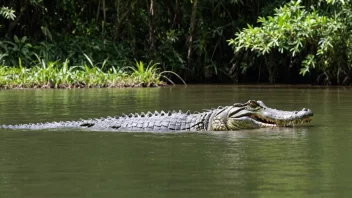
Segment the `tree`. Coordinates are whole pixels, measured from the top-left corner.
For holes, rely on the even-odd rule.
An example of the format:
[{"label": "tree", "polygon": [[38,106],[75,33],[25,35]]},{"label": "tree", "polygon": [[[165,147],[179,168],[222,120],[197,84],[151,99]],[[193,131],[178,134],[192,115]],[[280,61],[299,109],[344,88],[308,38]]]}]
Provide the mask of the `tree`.
[{"label": "tree", "polygon": [[329,84],[333,83],[342,84],[349,82],[352,57],[352,50],[351,46],[352,40],[352,7],[350,1],[325,0],[316,5],[317,9],[313,6],[308,9],[301,5],[301,0],[296,1],[292,1],[279,8],[275,9],[275,16],[263,17],[259,17],[257,22],[261,24],[260,28],[249,25],[240,32],[236,33],[235,39],[229,39],[229,45],[233,46],[235,53],[242,51],[249,51],[256,56],[263,56],[269,75],[269,81],[273,83],[277,76],[277,72],[278,67],[293,66],[289,64],[285,65],[285,61],[278,64],[279,60],[278,57],[288,57],[291,62],[301,62],[300,74],[305,75],[315,70],[319,74],[317,80],[324,79],[324,83]]}]

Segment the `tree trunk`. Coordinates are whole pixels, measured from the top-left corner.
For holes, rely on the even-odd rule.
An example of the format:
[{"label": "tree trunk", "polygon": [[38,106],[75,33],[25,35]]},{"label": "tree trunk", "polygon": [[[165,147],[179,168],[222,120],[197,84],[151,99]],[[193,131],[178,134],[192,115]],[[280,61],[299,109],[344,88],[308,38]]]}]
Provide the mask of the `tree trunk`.
[{"label": "tree trunk", "polygon": [[13,30],[20,21],[20,20],[26,11],[28,6],[28,2],[29,4],[28,0],[25,0],[20,9],[20,13],[16,18],[15,20],[10,23],[7,34],[9,36],[11,36],[11,34]]},{"label": "tree trunk", "polygon": [[[116,0],[115,3],[116,15],[117,17],[115,25],[114,40],[120,40],[120,33],[125,21],[126,21],[128,17],[130,12],[131,12],[133,5],[134,7],[135,2],[131,2],[124,4],[126,5],[121,5],[121,1],[120,0]],[[127,10],[122,10],[125,9]]]},{"label": "tree trunk", "polygon": [[154,29],[153,25],[154,7],[154,0],[150,0],[150,2],[147,0],[148,16],[148,21],[149,33],[148,38],[149,50],[150,54],[152,57],[153,59],[155,56],[155,46]]},{"label": "tree trunk", "polygon": [[173,17],[171,27],[171,29],[180,28],[180,10],[181,12],[180,6],[181,8],[180,4],[180,0],[176,0],[176,6]]},{"label": "tree trunk", "polygon": [[190,32],[189,38],[188,41],[188,55],[187,53],[188,67],[191,71],[192,69],[192,55],[193,41],[195,36],[196,24],[197,8],[197,4],[198,0],[194,0],[193,5],[191,17]]},{"label": "tree trunk", "polygon": [[106,20],[106,7],[105,0],[102,0],[103,12],[103,19],[102,28],[102,32],[103,38],[105,38],[105,34]]}]

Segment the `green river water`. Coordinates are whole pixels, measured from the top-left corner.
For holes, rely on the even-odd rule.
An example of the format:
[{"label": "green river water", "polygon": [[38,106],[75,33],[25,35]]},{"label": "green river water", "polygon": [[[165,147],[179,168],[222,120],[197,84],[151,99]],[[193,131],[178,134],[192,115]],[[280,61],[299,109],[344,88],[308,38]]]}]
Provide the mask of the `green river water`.
[{"label": "green river water", "polygon": [[74,120],[118,115],[122,113],[143,112],[158,110],[185,110],[200,111],[206,108],[228,105],[237,102],[245,102],[250,99],[261,100],[269,107],[285,110],[300,110],[304,107],[309,108],[314,112],[313,123],[299,127],[210,133],[136,133],[59,130],[25,131],[0,129],[0,198],[74,198],[87,197],[98,198],[117,197],[128,198],[132,197],[171,198],[189,197],[194,198],[217,197],[352,197],[352,89],[344,88],[255,87],[214,86],[197,86],[138,89],[26,90],[0,90],[0,124],[11,124]]}]

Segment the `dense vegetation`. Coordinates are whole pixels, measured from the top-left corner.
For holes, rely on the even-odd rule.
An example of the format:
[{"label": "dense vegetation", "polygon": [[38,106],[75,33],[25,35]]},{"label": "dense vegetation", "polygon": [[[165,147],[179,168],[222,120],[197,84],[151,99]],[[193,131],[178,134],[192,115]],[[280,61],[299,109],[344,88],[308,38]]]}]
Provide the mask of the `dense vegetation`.
[{"label": "dense vegetation", "polygon": [[[234,50],[238,53],[244,50],[247,53],[251,53],[250,57],[256,56],[261,57],[256,59],[263,62],[266,69],[267,69],[270,82],[275,82],[276,77],[289,69],[296,73],[297,69],[290,69],[290,67],[300,67],[300,74],[305,75],[310,72],[314,72],[318,83],[329,84],[333,83],[342,84],[350,83],[352,58],[352,9],[351,2],[340,0],[342,1],[325,0],[327,1],[320,1],[315,7],[312,5],[308,8],[300,3],[300,1],[292,1],[279,8],[274,10],[274,16],[265,18],[259,16],[258,20],[260,27],[254,28],[251,26],[236,34],[236,38],[229,41],[234,46]],[[247,69],[249,65],[245,65],[242,69]],[[286,75],[281,76],[286,78]]]},{"label": "dense vegetation", "polygon": [[302,1],[276,0],[260,1],[250,0],[246,1],[238,0],[163,0],[159,1],[149,0],[144,1],[98,0],[63,0],[59,1],[39,0],[2,0],[0,11],[0,84],[9,87],[14,80],[20,81],[14,84],[29,87],[46,85],[54,87],[97,86],[127,86],[135,84],[154,85],[160,83],[160,77],[171,78],[164,73],[159,73],[165,70],[175,72],[188,82],[258,82],[344,84],[350,84],[352,61],[352,2],[348,0],[310,0]]}]

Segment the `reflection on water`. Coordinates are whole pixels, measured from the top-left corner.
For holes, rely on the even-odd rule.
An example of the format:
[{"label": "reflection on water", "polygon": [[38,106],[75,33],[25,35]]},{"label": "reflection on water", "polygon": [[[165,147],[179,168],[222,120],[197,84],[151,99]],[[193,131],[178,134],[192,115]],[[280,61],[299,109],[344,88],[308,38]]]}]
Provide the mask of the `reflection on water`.
[{"label": "reflection on water", "polygon": [[82,118],[109,116],[117,114],[152,110],[189,109],[193,111],[255,99],[264,101],[270,107],[287,110],[310,108],[314,113],[313,122],[308,125],[291,128],[271,128],[231,132],[185,133],[122,133],[71,131],[22,131],[0,130],[0,195],[5,198],[20,197],[46,198],[51,197],[289,197],[351,197],[352,175],[350,169],[352,162],[350,155],[352,148],[351,124],[349,119],[352,96],[349,89],[313,89],[213,86],[191,86],[186,89],[182,87],[154,89],[100,89],[78,90],[13,90],[0,92],[0,123],[11,124],[60,120],[70,120]]}]

